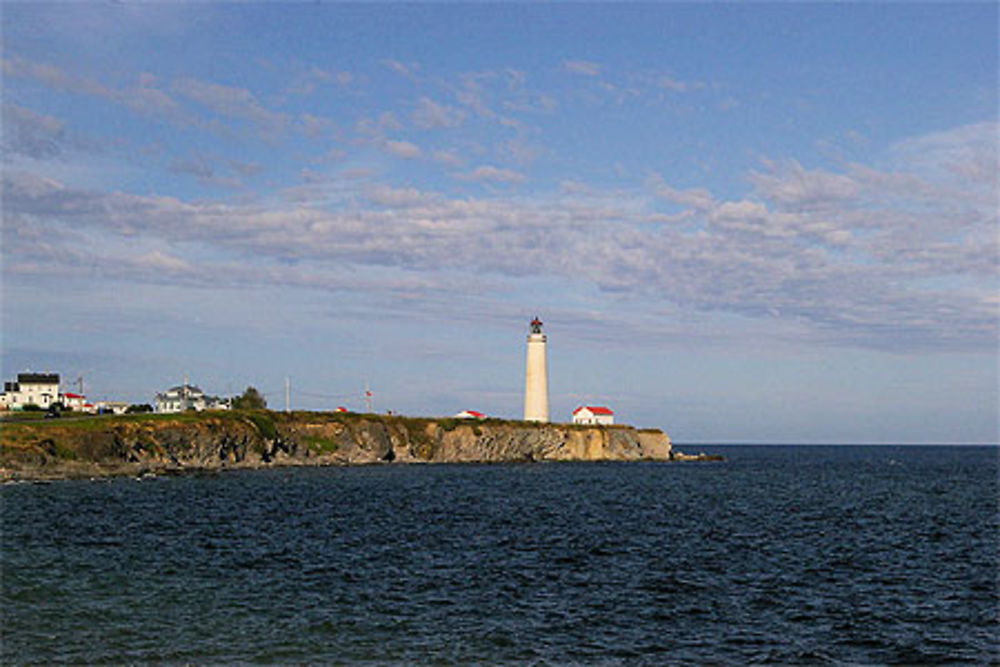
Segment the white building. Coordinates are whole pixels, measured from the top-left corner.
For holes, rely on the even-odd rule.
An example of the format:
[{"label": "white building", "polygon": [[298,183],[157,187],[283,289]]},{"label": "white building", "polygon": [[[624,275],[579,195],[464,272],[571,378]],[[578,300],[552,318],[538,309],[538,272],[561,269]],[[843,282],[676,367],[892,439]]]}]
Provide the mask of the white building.
[{"label": "white building", "polygon": [[453,416],[456,418],[465,419],[478,419],[482,420],[487,418],[487,415],[477,411],[473,410],[465,410]]},{"label": "white building", "polygon": [[546,350],[547,338],[542,329],[542,321],[536,317],[531,323],[527,343],[525,386],[524,421],[549,422],[549,403],[547,377],[547,355]]},{"label": "white building", "polygon": [[98,401],[95,407],[96,411],[100,414],[114,414],[116,415],[125,414],[129,406],[130,403],[118,401]]},{"label": "white building", "polygon": [[83,411],[87,403],[86,398],[84,395],[69,392],[65,392],[60,395],[60,401],[65,408],[75,411]]},{"label": "white building", "polygon": [[603,406],[582,406],[574,410],[572,421],[574,424],[597,425],[614,425],[614,412],[608,408]]},{"label": "white building", "polygon": [[29,405],[34,405],[46,410],[59,399],[59,393],[60,375],[53,373],[19,373],[16,381],[4,383],[4,391],[0,396],[0,408],[11,410],[20,410]]},{"label": "white building", "polygon": [[185,383],[157,394],[155,400],[155,413],[176,413],[191,410],[199,411],[208,410],[230,410],[230,401],[216,396],[207,396],[199,387]]}]

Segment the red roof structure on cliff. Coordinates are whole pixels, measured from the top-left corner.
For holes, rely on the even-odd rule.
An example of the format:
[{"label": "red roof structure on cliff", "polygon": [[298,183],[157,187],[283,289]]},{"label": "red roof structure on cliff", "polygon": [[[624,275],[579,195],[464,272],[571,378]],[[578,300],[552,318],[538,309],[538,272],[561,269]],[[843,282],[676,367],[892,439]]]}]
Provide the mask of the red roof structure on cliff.
[{"label": "red roof structure on cliff", "polygon": [[576,414],[585,409],[589,410],[592,414],[597,415],[614,415],[613,411],[606,407],[600,406],[581,406],[574,411],[573,414]]}]

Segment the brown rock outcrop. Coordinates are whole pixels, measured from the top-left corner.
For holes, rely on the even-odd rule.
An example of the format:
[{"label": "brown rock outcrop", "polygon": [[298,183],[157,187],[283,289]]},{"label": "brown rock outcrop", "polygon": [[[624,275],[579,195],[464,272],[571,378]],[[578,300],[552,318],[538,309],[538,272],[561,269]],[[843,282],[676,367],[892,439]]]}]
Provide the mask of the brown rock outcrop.
[{"label": "brown rock outcrop", "polygon": [[671,448],[669,436],[658,430],[637,430],[627,426],[593,427],[492,420],[482,422],[328,413],[277,413],[258,411],[242,412],[65,419],[58,422],[4,423],[0,428],[0,479],[23,478],[35,479],[286,465],[339,465],[387,462],[410,463],[551,461],[670,460]]}]

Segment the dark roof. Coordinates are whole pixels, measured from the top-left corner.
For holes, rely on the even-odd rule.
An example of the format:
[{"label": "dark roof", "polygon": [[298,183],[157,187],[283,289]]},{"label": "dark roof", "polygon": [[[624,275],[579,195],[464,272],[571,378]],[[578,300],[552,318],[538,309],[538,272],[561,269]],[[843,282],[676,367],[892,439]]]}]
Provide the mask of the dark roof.
[{"label": "dark roof", "polygon": [[[176,392],[180,393],[185,390],[185,385],[179,385],[169,388],[166,393],[172,392]],[[187,391],[191,393],[195,392],[200,393],[205,393],[197,386],[188,384],[186,387]]]},{"label": "dark roof", "polygon": [[18,373],[18,383],[25,384],[59,384],[60,378],[59,374],[55,373]]}]

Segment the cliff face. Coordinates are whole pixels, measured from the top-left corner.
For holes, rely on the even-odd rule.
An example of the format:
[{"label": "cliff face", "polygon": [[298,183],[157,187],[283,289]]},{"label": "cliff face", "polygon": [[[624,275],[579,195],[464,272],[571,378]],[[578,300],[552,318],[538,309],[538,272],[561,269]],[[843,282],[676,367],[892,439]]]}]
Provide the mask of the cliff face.
[{"label": "cliff face", "polygon": [[494,421],[478,422],[321,413],[236,412],[189,414],[173,416],[111,417],[2,425],[0,433],[0,478],[42,478],[279,465],[325,465],[377,463],[640,460],[669,460],[672,451],[669,437],[660,431],[617,426],[610,428]]}]

